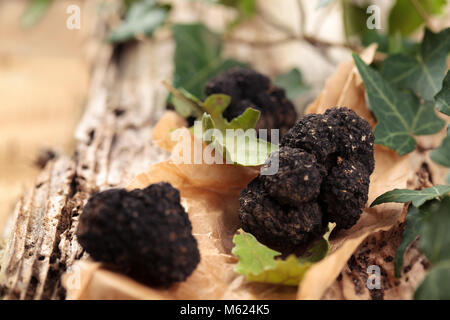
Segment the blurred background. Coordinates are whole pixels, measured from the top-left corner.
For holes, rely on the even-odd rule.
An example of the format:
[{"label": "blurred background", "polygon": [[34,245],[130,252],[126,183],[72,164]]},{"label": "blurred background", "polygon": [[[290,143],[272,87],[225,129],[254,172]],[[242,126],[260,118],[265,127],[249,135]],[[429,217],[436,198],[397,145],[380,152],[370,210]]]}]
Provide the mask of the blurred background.
[{"label": "blurred background", "polygon": [[[39,171],[39,157],[48,154],[47,149],[71,154],[74,139],[73,134],[76,125],[82,115],[89,88],[90,72],[95,63],[92,42],[95,35],[95,23],[100,11],[115,9],[123,16],[137,0],[53,0],[0,0],[0,129],[0,229],[23,191],[31,186]],[[224,31],[238,36],[229,40],[235,42],[249,34],[248,30],[259,28],[261,34],[257,41],[277,39],[287,26],[288,32],[307,36],[304,40],[278,45],[276,53],[260,58],[273,61],[262,66],[263,72],[275,76],[295,67],[300,71],[305,90],[295,97],[297,107],[301,109],[318,94],[329,75],[335,70],[338,63],[349,59],[352,50],[374,41],[388,45],[388,51],[398,50],[405,37],[412,40],[421,38],[422,32],[419,28],[426,23],[438,30],[450,25],[450,10],[446,0],[390,0],[368,1],[338,0],[179,0],[159,2],[172,5],[170,20],[178,22],[191,22],[200,20],[216,31]],[[378,34],[364,32],[367,15],[366,9],[369,4],[377,4],[381,11],[381,29]],[[67,28],[68,7],[73,5],[80,7],[81,27],[72,29]],[[254,57],[246,57],[245,49],[240,52],[233,47],[225,47],[225,55],[238,55],[250,62]],[[170,37],[170,32],[163,27],[155,32],[156,40]],[[396,17],[391,11],[397,5],[402,11]],[[120,25],[120,19],[112,19],[111,26]],[[166,64],[172,64],[172,57],[167,57]],[[265,27],[258,27],[261,23],[269,21]],[[253,39],[253,46],[262,45]]]}]

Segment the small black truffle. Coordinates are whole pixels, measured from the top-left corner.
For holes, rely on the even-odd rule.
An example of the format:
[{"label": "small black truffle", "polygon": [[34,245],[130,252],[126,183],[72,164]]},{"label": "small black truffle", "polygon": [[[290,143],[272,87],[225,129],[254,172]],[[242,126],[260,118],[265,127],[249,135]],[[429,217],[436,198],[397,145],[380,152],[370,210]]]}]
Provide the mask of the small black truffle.
[{"label": "small black truffle", "polygon": [[301,251],[324,233],[328,222],[336,222],[336,230],[349,228],[357,222],[368,199],[369,178],[375,163],[373,153],[374,137],[369,123],[349,108],[330,108],[323,114],[312,114],[301,117],[282,139],[279,152],[273,153],[263,167],[262,172],[279,160],[279,170],[273,175],[259,175],[241,192],[239,216],[244,230],[253,234],[259,241],[280,251],[284,254]]},{"label": "small black truffle", "polygon": [[291,101],[286,97],[284,89],[274,86],[268,77],[252,69],[240,68],[232,68],[209,80],[206,85],[205,90],[205,95],[218,94],[220,93],[229,95],[231,98],[230,106],[224,111],[223,115],[230,121],[244,112],[247,108],[251,107],[261,111],[261,117],[255,129],[280,129],[280,136],[287,132],[295,123],[297,116],[295,109]]},{"label": "small black truffle", "polygon": [[87,203],[80,218],[77,233],[78,241],[94,260],[100,261],[117,270],[151,286],[168,286],[176,282],[184,281],[196,268],[200,260],[200,255],[196,239],[192,236],[192,228],[187,214],[181,205],[179,191],[167,183],[157,183],[146,188],[129,191],[122,189],[113,189],[94,194]]}]

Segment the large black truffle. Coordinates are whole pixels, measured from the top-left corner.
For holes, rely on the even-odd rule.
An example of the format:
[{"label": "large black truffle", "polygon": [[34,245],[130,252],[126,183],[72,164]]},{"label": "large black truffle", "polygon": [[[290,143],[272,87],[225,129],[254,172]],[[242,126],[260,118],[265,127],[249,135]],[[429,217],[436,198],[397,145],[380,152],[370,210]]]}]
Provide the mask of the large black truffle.
[{"label": "large black truffle", "polygon": [[181,205],[179,191],[167,183],[157,183],[146,188],[129,191],[122,189],[113,189],[95,194],[90,198],[81,215],[77,232],[78,241],[94,260],[100,261],[121,272],[151,286],[168,286],[175,282],[183,281],[194,271],[200,260],[200,256],[196,239],[192,236],[192,228],[187,214]]},{"label": "large black truffle", "polygon": [[225,110],[223,114],[229,121],[243,113],[246,109],[250,107],[261,111],[261,117],[255,129],[280,129],[281,136],[289,130],[294,125],[297,118],[297,114],[291,101],[286,97],[284,89],[274,86],[268,77],[252,69],[240,68],[232,68],[209,80],[206,85],[205,90],[205,95],[218,94],[220,93],[229,95],[231,98],[230,106]]},{"label": "large black truffle", "polygon": [[241,192],[239,216],[244,230],[253,234],[259,241],[284,253],[299,252],[324,233],[328,222],[336,222],[336,229],[348,229],[357,222],[367,201],[370,178],[375,163],[373,153],[374,137],[369,123],[349,108],[330,108],[323,114],[312,114],[302,117],[282,139],[279,152],[273,153],[263,167],[262,172],[273,165],[275,161],[279,161],[279,170],[273,175],[259,175]]}]

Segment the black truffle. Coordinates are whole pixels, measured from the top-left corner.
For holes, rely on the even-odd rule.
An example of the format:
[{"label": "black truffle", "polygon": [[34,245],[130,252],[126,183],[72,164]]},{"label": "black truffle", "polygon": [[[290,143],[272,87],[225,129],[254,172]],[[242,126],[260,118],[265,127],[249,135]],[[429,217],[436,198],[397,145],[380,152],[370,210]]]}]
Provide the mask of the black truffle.
[{"label": "black truffle", "polygon": [[192,234],[192,228],[187,214],[181,205],[179,191],[167,183],[157,183],[146,188],[128,191],[124,189],[113,189],[95,194],[91,197],[86,205],[80,218],[77,233],[78,241],[94,260],[100,261],[117,270],[151,286],[168,286],[173,283],[183,281],[193,272],[200,260],[200,256],[196,240]]},{"label": "black truffle", "polygon": [[336,229],[348,229],[357,222],[367,201],[370,176],[374,168],[373,146],[374,138],[369,123],[349,108],[330,108],[323,114],[312,114],[302,117],[282,139],[279,152],[273,153],[261,170],[262,174],[277,161],[279,161],[279,171],[272,175],[259,175],[241,192],[239,216],[244,230],[253,234],[259,241],[284,253],[296,252],[307,247],[324,232],[328,222],[336,222]]},{"label": "black truffle", "polygon": [[230,106],[224,111],[223,115],[230,121],[244,112],[247,108],[251,107],[261,111],[261,117],[255,129],[280,129],[281,136],[289,130],[294,125],[297,118],[297,114],[291,101],[286,97],[284,89],[274,86],[271,82],[269,78],[254,70],[242,68],[232,68],[209,80],[206,85],[205,90],[206,95],[216,94],[220,93],[229,95],[231,98]]}]

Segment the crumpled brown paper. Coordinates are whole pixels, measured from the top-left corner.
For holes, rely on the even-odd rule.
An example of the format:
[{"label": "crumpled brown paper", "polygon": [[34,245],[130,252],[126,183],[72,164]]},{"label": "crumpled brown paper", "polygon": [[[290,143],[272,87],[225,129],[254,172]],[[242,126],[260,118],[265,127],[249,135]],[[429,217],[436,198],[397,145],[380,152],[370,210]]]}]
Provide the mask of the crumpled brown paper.
[{"label": "crumpled brown paper", "polygon": [[[180,190],[183,205],[187,211],[193,226],[193,233],[198,242],[201,255],[201,262],[195,271],[185,282],[174,285],[168,289],[157,289],[146,287],[125,276],[107,270],[89,261],[78,262],[75,267],[79,269],[82,279],[80,287],[69,286],[69,274],[64,277],[68,299],[258,299],[320,299],[328,288],[333,284],[351,255],[367,236],[381,230],[387,230],[396,223],[402,212],[403,204],[385,204],[365,210],[357,224],[349,230],[337,234],[331,242],[331,253],[323,260],[311,267],[298,288],[265,284],[247,283],[244,278],[232,271],[237,261],[231,253],[233,235],[239,226],[237,215],[239,191],[258,174],[258,169],[227,165],[211,165],[177,164],[170,160],[152,165],[149,170],[139,175],[130,183],[129,188],[142,188],[152,183],[167,181]],[[363,84],[354,64],[352,61],[340,65],[336,73],[327,81],[324,91],[312,105],[307,109],[308,113],[320,113],[333,106],[346,106],[351,108],[374,125],[375,121],[365,104]],[[381,146],[375,146],[375,157],[376,163],[369,191],[369,204],[379,195],[394,188],[406,188],[408,179],[412,173],[407,156],[400,157],[394,152]],[[174,144],[168,137],[173,129],[183,126],[185,121],[172,112],[167,112],[154,129],[154,142],[168,151],[173,150]],[[371,47],[361,54],[366,63],[370,63],[375,53],[375,47]],[[182,143],[193,143],[193,139]]]}]

